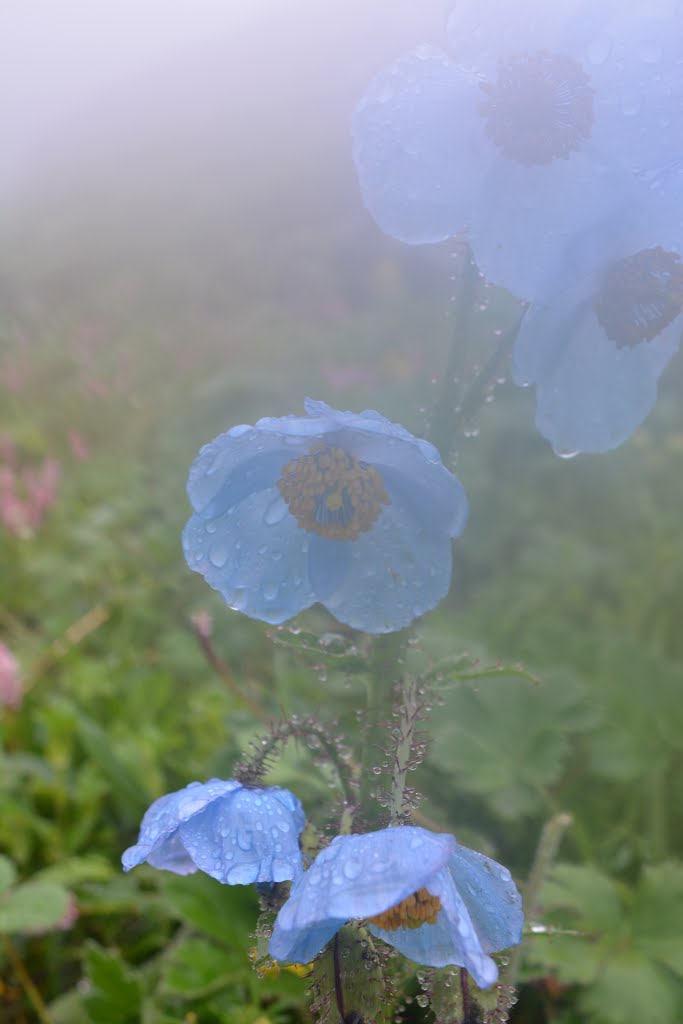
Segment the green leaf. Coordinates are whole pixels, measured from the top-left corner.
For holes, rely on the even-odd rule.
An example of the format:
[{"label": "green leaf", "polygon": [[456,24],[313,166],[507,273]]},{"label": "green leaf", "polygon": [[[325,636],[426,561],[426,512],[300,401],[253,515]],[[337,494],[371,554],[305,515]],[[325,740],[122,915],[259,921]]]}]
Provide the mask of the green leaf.
[{"label": "green leaf", "polygon": [[246,950],[249,944],[248,935],[252,929],[258,912],[256,895],[246,887],[223,885],[205,874],[198,873],[187,877],[171,875],[162,879],[162,890],[170,907],[176,915],[200,932],[210,936],[229,948],[236,948]]},{"label": "green leaf", "polygon": [[466,685],[446,695],[444,713],[435,719],[436,736],[430,757],[446,772],[455,774],[459,786],[466,791],[483,796],[500,817],[509,819],[536,812],[542,805],[542,789],[559,782],[569,756],[571,736],[587,730],[594,716],[586,703],[584,689],[574,677],[565,675],[547,679],[542,687],[518,678],[491,678],[476,688]]},{"label": "green leaf", "polygon": [[29,881],[13,888],[6,890],[0,898],[0,933],[18,933],[50,930],[60,923],[69,906],[70,896],[66,889],[53,883],[37,881]]},{"label": "green leaf", "polygon": [[89,756],[99,767],[111,785],[112,791],[112,798],[117,807],[121,820],[125,823],[136,821],[142,814],[148,801],[140,781],[112,749],[110,738],[102,728],[84,715],[78,715],[78,727],[81,740]]},{"label": "green leaf", "polygon": [[[234,965],[234,957],[230,958],[225,951],[202,939],[190,938],[171,948],[166,956],[163,971],[163,987],[169,995],[187,999],[205,997],[229,985],[235,974]],[[242,967],[242,974],[247,962],[245,949]]]},{"label": "green leaf", "polygon": [[111,864],[102,857],[93,855],[88,857],[73,857],[46,868],[37,873],[35,878],[71,887],[83,882],[106,882],[114,876],[114,870]]},{"label": "green leaf", "polygon": [[13,885],[17,877],[17,872],[14,863],[6,856],[0,854],[0,894]]},{"label": "green leaf", "polygon": [[382,1024],[387,1021],[390,1008],[382,966],[375,950],[374,941],[367,930],[356,925],[348,925],[339,929],[335,936],[314,962],[311,979],[311,990],[313,994],[312,1010],[314,1015],[330,1005],[330,1017],[320,1016],[331,1024],[340,1024],[340,1016],[336,1009],[338,1004],[336,986],[338,978],[341,984],[341,996],[346,1014],[355,1011],[362,1019]]},{"label": "green leaf", "polygon": [[118,952],[106,950],[94,943],[88,943],[85,953],[85,962],[87,974],[95,992],[86,999],[88,1012],[94,1024],[133,1024],[140,1021],[143,994],[141,982],[123,962]]}]

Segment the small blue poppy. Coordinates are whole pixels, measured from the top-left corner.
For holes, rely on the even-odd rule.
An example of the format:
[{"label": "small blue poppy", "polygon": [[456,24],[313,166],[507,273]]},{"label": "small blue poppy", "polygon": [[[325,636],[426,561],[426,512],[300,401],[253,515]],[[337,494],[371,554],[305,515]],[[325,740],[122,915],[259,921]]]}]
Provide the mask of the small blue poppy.
[{"label": "small blue poppy", "polygon": [[145,861],[153,867],[184,875],[200,870],[225,884],[245,884],[282,881],[295,878],[302,872],[302,857],[298,840],[306,822],[300,800],[287,790],[276,787],[246,787],[234,780],[212,779],[205,783],[192,782],[181,790],[162,796],[151,805],[143,817],[138,842],[123,853],[122,861],[125,872]]},{"label": "small blue poppy", "polygon": [[275,960],[306,963],[319,953],[341,926],[351,919],[364,919],[371,932],[417,963],[438,967],[451,964],[466,967],[481,988],[490,987],[498,978],[497,966],[488,954],[520,943],[523,921],[521,898],[508,870],[481,854],[459,845],[452,835],[434,833],[416,826],[400,826],[360,835],[339,835],[318,855],[309,869],[293,883],[290,895],[276,918],[269,949]]},{"label": "small blue poppy", "polygon": [[307,399],[305,417],[262,418],[253,426],[236,426],[202,448],[190,471],[188,493],[195,512],[184,529],[183,544],[186,561],[235,609],[272,624],[281,623],[319,601],[342,623],[374,634],[398,630],[436,605],[450,589],[452,539],[464,529],[468,505],[462,486],[443,464],[436,448],[371,410],[358,414],[336,411],[324,403]]},{"label": "small blue poppy", "polygon": [[560,4],[537,0],[508,5],[500,0],[460,0],[452,14],[447,29],[452,57],[433,47],[422,46],[388,66],[371,83],[356,110],[353,123],[354,157],[364,202],[382,230],[411,244],[442,241],[467,228],[477,263],[488,279],[531,301],[547,293],[559,246],[566,238],[603,223],[610,232],[633,200],[634,190],[648,194],[651,174],[682,158],[683,134],[672,129],[683,97],[683,67],[678,54],[683,25],[683,9],[669,0],[637,0],[625,5],[614,0],[564,0]]}]

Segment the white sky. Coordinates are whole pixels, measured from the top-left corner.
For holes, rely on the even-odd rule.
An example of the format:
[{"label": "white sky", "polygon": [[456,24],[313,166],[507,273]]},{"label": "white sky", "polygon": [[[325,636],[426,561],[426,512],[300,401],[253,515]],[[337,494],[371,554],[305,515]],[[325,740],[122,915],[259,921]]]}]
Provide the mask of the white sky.
[{"label": "white sky", "polygon": [[[80,111],[89,107],[99,110],[98,97],[103,96],[102,112],[111,110],[111,95],[146,68],[154,68],[185,51],[195,60],[203,45],[212,46],[224,39],[239,38],[252,22],[251,39],[258,39],[257,66],[267,68],[270,53],[273,67],[282,66],[279,30],[287,24],[290,52],[302,55],[301,77],[316,50],[329,74],[341,77],[365,58],[367,67],[380,67],[385,57],[422,40],[425,25],[436,25],[441,36],[447,0],[0,0],[0,186],[5,192],[42,169],[44,157],[59,145],[60,133],[76,122]],[[263,76],[260,83],[249,82],[258,103],[258,93],[297,87],[296,81],[267,82]],[[243,62],[245,81],[255,64],[254,55],[233,49],[229,51]],[[226,68],[226,79],[240,88],[240,67]],[[123,115],[135,123],[135,105],[129,101]],[[297,59],[289,71],[296,77]]]}]

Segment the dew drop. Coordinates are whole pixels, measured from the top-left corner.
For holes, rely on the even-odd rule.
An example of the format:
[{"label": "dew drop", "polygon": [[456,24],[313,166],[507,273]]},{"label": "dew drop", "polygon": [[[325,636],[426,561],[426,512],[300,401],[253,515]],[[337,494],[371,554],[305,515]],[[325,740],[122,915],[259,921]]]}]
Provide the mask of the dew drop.
[{"label": "dew drop", "polygon": [[267,601],[271,601],[275,600],[278,594],[279,588],[279,584],[271,582],[263,585],[263,596]]},{"label": "dew drop", "polygon": [[224,567],[228,559],[229,553],[229,549],[225,542],[220,541],[213,544],[209,553],[209,559],[212,565],[217,568],[220,569]]},{"label": "dew drop", "polygon": [[266,525],[275,525],[282,521],[282,520],[288,512],[288,506],[282,497],[278,496],[269,504],[264,513],[263,519]]}]

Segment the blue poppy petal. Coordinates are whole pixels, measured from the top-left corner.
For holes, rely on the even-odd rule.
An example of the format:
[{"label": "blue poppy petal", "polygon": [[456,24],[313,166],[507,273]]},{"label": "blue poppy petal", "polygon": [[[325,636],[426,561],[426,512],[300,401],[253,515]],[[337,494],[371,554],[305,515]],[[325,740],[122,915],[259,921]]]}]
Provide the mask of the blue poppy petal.
[{"label": "blue poppy petal", "polygon": [[482,183],[482,199],[473,214],[470,238],[477,265],[490,282],[505,287],[523,300],[536,301],[594,273],[621,240],[626,243],[642,216],[635,183],[631,175],[576,152],[551,170],[546,166],[526,167],[503,158],[497,160]]},{"label": "blue poppy petal", "polygon": [[352,559],[351,550],[351,542],[345,541],[331,540],[314,534],[309,537],[308,566],[309,580],[319,602],[324,602],[341,587],[350,568]]},{"label": "blue poppy petal", "polygon": [[308,578],[308,551],[309,537],[290,513],[277,488],[251,495],[238,506],[214,521],[195,515],[190,519],[183,533],[183,547],[188,566],[203,575],[209,585],[220,592],[229,605],[250,616],[274,624],[285,621],[311,605],[317,599]]},{"label": "blue poppy petal", "polygon": [[372,633],[384,633],[404,628],[417,617],[435,607],[446,595],[450,586],[452,559],[450,538],[444,533],[435,533],[416,523],[413,517],[397,505],[393,504],[384,508],[373,527],[349,544],[351,551],[351,565],[342,585],[324,604],[341,623]]},{"label": "blue poppy petal", "polygon": [[450,836],[432,833],[417,827],[405,826],[365,834],[338,837],[318,855],[309,869],[293,884],[290,896],[276,918],[269,950],[275,959],[305,962],[318,953],[341,925],[350,919],[367,917],[387,910],[421,887],[445,866],[456,841]]},{"label": "blue poppy petal", "polygon": [[127,871],[148,859],[152,853],[159,862],[167,855],[169,864],[174,862],[178,855],[177,845],[175,838],[180,824],[203,809],[212,801],[232,792],[241,785],[234,780],[212,779],[205,783],[194,782],[180,790],[163,796],[152,803],[143,817],[137,844],[125,851],[122,858],[124,869]]},{"label": "blue poppy petal", "polygon": [[424,46],[392,63],[372,81],[355,112],[353,122],[353,153],[364,203],[382,230],[401,241],[416,244],[440,241],[453,235],[466,226],[476,185],[477,162],[471,159],[472,129],[477,92],[477,82],[435,48]]},{"label": "blue poppy petal", "polygon": [[563,349],[552,373],[542,377],[536,388],[537,409],[536,424],[541,434],[548,439],[558,454],[569,455],[579,452],[601,453],[616,448],[625,441],[646,418],[654,406],[657,395],[657,381],[665,354],[667,362],[677,349],[682,322],[680,317],[653,342],[644,342],[632,348],[618,348],[606,335],[591,312],[568,346]]},{"label": "blue poppy petal", "polygon": [[303,870],[298,838],[306,822],[300,802],[289,793],[286,797],[295,799],[295,806],[291,808],[289,800],[280,800],[281,789],[271,788],[243,788],[231,794],[229,799],[215,801],[180,827],[182,842],[197,867],[221,882],[228,884],[246,884],[281,881],[294,878]]},{"label": "blue poppy petal", "polygon": [[431,894],[440,898],[442,906],[435,925],[425,924],[415,929],[388,931],[371,925],[370,931],[415,962],[435,967],[442,967],[450,964],[464,967],[471,973],[479,987],[487,988],[497,980],[498,974],[496,964],[484,951],[466,906],[458,892],[448,871],[444,869],[428,880],[426,887]]},{"label": "blue poppy petal", "polygon": [[509,872],[505,867],[476,851],[457,845],[450,857],[448,867],[457,890],[466,907],[482,948],[487,953],[496,952],[517,944],[521,941],[524,918],[520,894]]},{"label": "blue poppy petal", "polygon": [[[449,18],[446,29],[450,51],[458,62],[474,73],[490,78],[495,76],[496,68],[501,57],[539,50],[556,50],[572,47],[572,38],[566,38],[570,22],[566,15],[567,8],[572,12],[572,6],[565,4],[563,10],[545,0],[523,0],[522,6],[503,4],[498,0],[461,0],[455,6]],[[586,33],[579,25],[576,30],[584,37]]]}]

